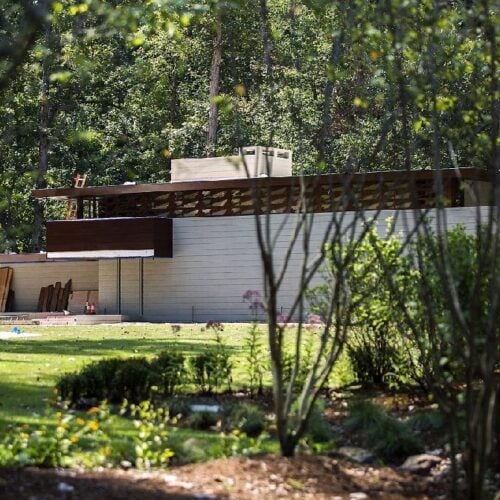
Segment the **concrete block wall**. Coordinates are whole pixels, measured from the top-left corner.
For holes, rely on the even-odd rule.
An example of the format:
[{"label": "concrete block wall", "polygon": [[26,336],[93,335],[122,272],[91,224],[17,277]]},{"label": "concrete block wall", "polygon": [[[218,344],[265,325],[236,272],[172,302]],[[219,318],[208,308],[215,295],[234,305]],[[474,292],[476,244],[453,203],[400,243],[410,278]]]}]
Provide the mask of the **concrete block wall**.
[{"label": "concrete block wall", "polygon": [[60,262],[46,262],[2,264],[2,266],[12,267],[14,270],[11,289],[15,291],[15,298],[14,307],[16,311],[29,312],[36,312],[40,290],[43,287],[54,284],[59,280],[63,285],[71,278],[73,290],[97,290],[99,285],[99,266],[97,261],[62,261]]},{"label": "concrete block wall", "polygon": [[[234,217],[188,218],[174,219],[174,257],[170,259],[144,259],[142,282],[143,298],[140,293],[140,259],[121,259],[121,314],[136,314],[143,307],[143,318],[149,321],[187,322],[204,322],[210,320],[229,321],[249,321],[251,317],[247,304],[243,303],[242,296],[247,289],[262,291],[262,267],[255,232],[255,219],[251,216]],[[117,274],[118,266],[115,260],[99,262],[100,307],[110,313],[118,313]],[[298,286],[298,275],[302,261],[301,240],[299,239],[289,265],[279,302],[285,312],[290,305]],[[273,233],[281,227],[281,233],[276,242],[275,261],[280,266],[294,227],[294,215],[273,215],[271,221]],[[386,211],[380,215],[376,226],[380,234],[385,234],[388,217],[395,218],[397,232],[406,233],[413,225],[413,211]],[[462,223],[469,231],[474,231],[476,224],[476,208],[460,208],[446,209],[448,228]],[[331,214],[315,214],[311,242],[312,255],[319,250],[325,229],[331,218]],[[353,214],[346,213],[343,223],[345,228],[353,219]],[[319,272],[315,281],[322,279]],[[362,230],[359,223],[355,231]]]}]

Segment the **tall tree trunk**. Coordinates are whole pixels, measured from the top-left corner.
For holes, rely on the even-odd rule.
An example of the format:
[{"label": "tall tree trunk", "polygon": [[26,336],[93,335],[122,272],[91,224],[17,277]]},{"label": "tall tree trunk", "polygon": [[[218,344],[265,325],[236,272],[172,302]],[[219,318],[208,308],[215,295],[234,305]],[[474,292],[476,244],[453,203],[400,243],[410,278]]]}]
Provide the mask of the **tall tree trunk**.
[{"label": "tall tree trunk", "polygon": [[218,105],[215,101],[216,96],[219,94],[220,86],[220,70],[222,59],[222,22],[219,14],[216,21],[216,32],[214,37],[214,41],[211,68],[210,79],[209,98],[210,102],[208,126],[207,149],[207,156],[212,157],[216,155],[218,125]]},{"label": "tall tree trunk", "polygon": [[[318,163],[324,163],[327,155],[327,145],[331,130],[333,118],[332,113],[332,107],[333,99],[337,90],[336,82],[329,76],[324,88],[323,97],[322,121],[317,140],[318,159]],[[346,28],[345,24],[348,20],[344,20],[344,12],[340,11],[342,18],[342,28],[340,34],[336,33],[332,36],[331,49],[330,48],[329,63],[332,69],[336,69],[339,65],[342,55]]]},{"label": "tall tree trunk", "polygon": [[269,19],[269,12],[267,2],[266,0],[260,0],[261,35],[262,37],[264,53],[264,66],[267,74],[268,80],[271,85],[273,84],[273,47],[270,24]]},{"label": "tall tree trunk", "polygon": [[[42,74],[40,104],[39,117],[39,152],[38,163],[36,171],[35,188],[40,189],[46,187],[46,176],[48,168],[49,138],[49,130],[51,118],[51,106],[49,94],[50,86],[50,68],[51,54],[49,49],[49,53],[44,58],[42,64]],[[43,205],[40,200],[35,200],[34,215],[32,231],[32,251],[39,252],[42,247],[42,231],[44,215]],[[50,50],[51,44],[51,30],[49,26],[46,30],[46,43]]]}]

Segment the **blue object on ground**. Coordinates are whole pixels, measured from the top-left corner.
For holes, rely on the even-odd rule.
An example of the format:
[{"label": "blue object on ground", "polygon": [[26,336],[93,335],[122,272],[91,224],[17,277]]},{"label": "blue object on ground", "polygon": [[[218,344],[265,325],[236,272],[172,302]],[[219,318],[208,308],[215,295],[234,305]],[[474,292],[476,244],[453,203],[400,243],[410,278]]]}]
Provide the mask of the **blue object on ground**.
[{"label": "blue object on ground", "polygon": [[22,333],[22,331],[19,327],[15,326],[13,328],[12,326],[11,333],[17,334],[18,335]]}]

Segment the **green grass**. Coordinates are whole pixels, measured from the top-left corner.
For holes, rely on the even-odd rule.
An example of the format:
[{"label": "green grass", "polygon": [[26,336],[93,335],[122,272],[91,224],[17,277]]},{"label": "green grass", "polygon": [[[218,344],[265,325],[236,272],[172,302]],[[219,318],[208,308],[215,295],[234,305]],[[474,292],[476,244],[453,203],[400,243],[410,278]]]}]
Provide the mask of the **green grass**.
[{"label": "green grass", "polygon": [[[76,371],[91,361],[112,357],[146,356],[151,357],[163,350],[175,349],[188,353],[198,353],[214,344],[214,333],[207,330],[201,325],[183,325],[179,332],[173,333],[169,325],[161,324],[136,324],[132,325],[114,325],[83,327],[44,327],[28,326],[22,327],[23,331],[40,334],[36,337],[0,340],[0,429],[11,423],[32,423],[44,421],[43,413],[49,400],[54,397],[53,392],[54,385],[61,374]],[[245,382],[244,356],[241,347],[244,336],[247,330],[247,325],[230,325],[225,325],[223,335],[231,354],[234,366],[233,375],[235,388],[241,387]]]},{"label": "green grass", "polygon": [[[55,425],[54,411],[49,402],[55,399],[54,386],[61,375],[78,371],[88,363],[106,358],[139,356],[152,357],[165,350],[175,349],[188,355],[201,353],[216,346],[214,332],[203,325],[190,324],[182,325],[180,331],[174,331],[169,324],[122,324],[112,325],[77,327],[56,326],[50,327],[24,326],[22,331],[39,334],[35,337],[0,340],[0,435],[10,424],[46,425],[50,427]],[[223,443],[218,433],[182,427],[172,430],[171,442],[178,461],[202,460],[223,455]],[[247,361],[243,346],[250,324],[225,324],[222,336],[231,356],[232,367],[232,390],[239,390],[248,385]],[[113,421],[111,435],[113,446],[119,453],[120,447],[130,446],[130,437],[135,431],[131,420],[116,415]],[[337,387],[352,377],[350,365],[343,360],[334,370],[333,385]],[[262,445],[266,451],[277,451],[278,445],[275,439],[268,439]],[[270,386],[270,370],[266,371],[264,386]],[[262,336],[261,341],[266,345],[264,324],[260,328]],[[9,330],[7,325],[0,330]]]}]

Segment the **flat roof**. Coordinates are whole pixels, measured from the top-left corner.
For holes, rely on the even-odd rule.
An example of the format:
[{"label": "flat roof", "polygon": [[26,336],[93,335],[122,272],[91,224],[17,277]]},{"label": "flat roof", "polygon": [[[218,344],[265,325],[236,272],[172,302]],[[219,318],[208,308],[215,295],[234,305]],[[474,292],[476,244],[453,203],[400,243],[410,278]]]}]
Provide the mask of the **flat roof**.
[{"label": "flat roof", "polygon": [[[50,188],[33,190],[32,195],[36,198],[62,199],[125,195],[132,194],[193,191],[224,189],[242,189],[254,186],[265,187],[283,187],[297,185],[301,180],[307,184],[334,184],[341,185],[347,182],[402,181],[406,179],[417,180],[426,180],[434,178],[436,170],[417,170],[413,171],[401,170],[394,170],[390,171],[379,171],[364,173],[349,173],[278,177],[267,177],[232,179],[204,180],[173,182],[153,184],[130,184],[99,186],[92,186],[80,188]],[[441,174],[446,178],[455,178],[464,180],[485,181],[489,180],[487,171],[474,167],[455,169],[441,169]]]}]

